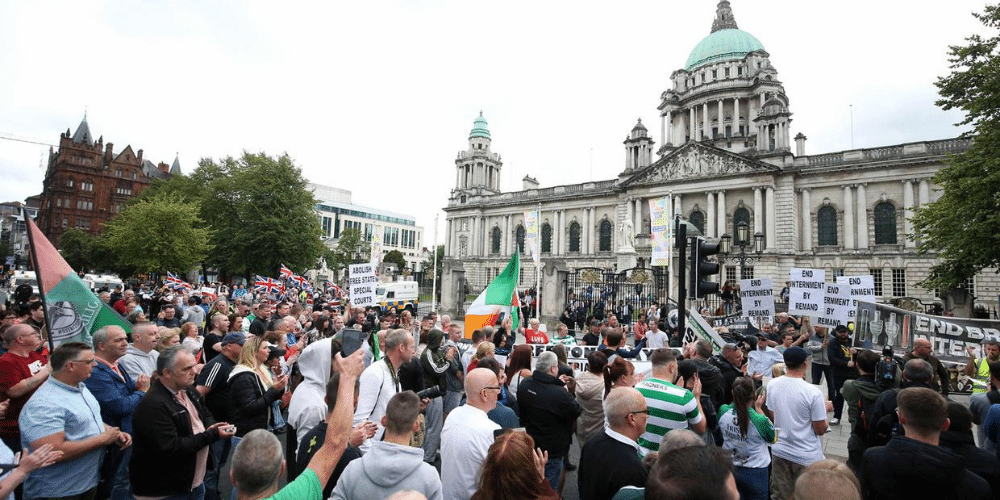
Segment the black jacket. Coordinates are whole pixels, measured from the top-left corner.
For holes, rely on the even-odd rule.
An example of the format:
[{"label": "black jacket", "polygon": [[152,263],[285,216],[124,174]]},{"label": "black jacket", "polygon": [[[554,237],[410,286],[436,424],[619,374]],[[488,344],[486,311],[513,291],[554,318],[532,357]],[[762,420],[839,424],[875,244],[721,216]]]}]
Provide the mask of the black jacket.
[{"label": "black jacket", "polygon": [[961,463],[966,469],[986,480],[992,488],[994,499],[1000,498],[1000,461],[994,454],[981,449],[976,446],[971,432],[946,431],[941,434],[940,441],[940,446],[961,457]]},{"label": "black jacket", "polygon": [[578,484],[581,500],[610,500],[624,486],[642,487],[646,484],[647,473],[635,448],[609,437],[603,430],[590,438],[582,447],[578,477]]},{"label": "black jacket", "polygon": [[892,499],[947,499],[951,500],[972,499],[980,500],[990,498],[992,494],[989,484],[982,478],[964,468],[960,457],[944,448],[902,437],[895,437],[887,445],[868,449],[864,454],[860,476],[864,499],[869,500]]},{"label": "black jacket", "polygon": [[272,419],[272,403],[281,397],[281,393],[272,387],[265,389],[263,383],[255,372],[248,370],[232,375],[230,382],[230,396],[229,405],[230,423],[237,427],[236,437],[243,437],[252,430],[261,429],[267,430]]},{"label": "black jacket", "polygon": [[[133,451],[129,467],[130,480],[135,495],[152,497],[176,495],[190,492],[194,477],[197,452],[220,438],[217,429],[207,430],[196,435],[192,433],[190,417],[185,407],[175,400],[174,395],[157,379],[138,405],[133,415]],[[199,394],[188,387],[185,392],[197,411],[205,429],[215,423],[211,414],[203,404]]]},{"label": "black jacket", "polygon": [[531,377],[523,380],[517,389],[517,398],[520,411],[520,419],[527,432],[535,440],[536,446],[548,452],[550,457],[565,457],[568,453],[572,438],[573,424],[582,411],[575,397],[566,390],[562,381],[555,377],[535,370]]},{"label": "black jacket", "polygon": [[719,370],[722,381],[723,395],[722,404],[728,404],[732,403],[732,386],[734,381],[738,378],[744,375],[741,370],[733,365],[721,355],[716,355],[709,359],[709,362]]},{"label": "black jacket", "polygon": [[698,376],[702,384],[702,394],[708,395],[717,411],[725,402],[724,380],[721,373],[720,369],[707,361],[699,358],[693,358],[697,369]]},{"label": "black jacket", "polygon": [[851,346],[849,340],[842,344],[838,338],[834,335],[830,340],[827,351],[829,363],[833,368],[835,378],[850,379],[858,377],[858,372],[854,366],[848,366],[848,362],[852,361],[851,356],[848,351]]}]

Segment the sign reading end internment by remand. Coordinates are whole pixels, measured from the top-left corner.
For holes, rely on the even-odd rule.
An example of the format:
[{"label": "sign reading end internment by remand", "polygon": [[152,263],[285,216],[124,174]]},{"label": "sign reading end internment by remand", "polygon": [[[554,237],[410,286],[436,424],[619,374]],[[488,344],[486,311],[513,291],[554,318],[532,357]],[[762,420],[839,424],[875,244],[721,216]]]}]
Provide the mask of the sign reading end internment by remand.
[{"label": "sign reading end internment by remand", "polygon": [[374,305],[375,299],[375,290],[378,280],[375,274],[375,268],[373,264],[369,263],[362,264],[353,264],[349,266],[349,279],[350,301],[353,306],[367,306]]},{"label": "sign reading end internment by remand", "polygon": [[826,291],[825,270],[821,269],[813,269],[791,268],[790,273],[790,284],[788,313],[798,315],[817,316],[823,312],[825,291]]},{"label": "sign reading end internment by remand", "polygon": [[769,319],[773,317],[775,313],[773,290],[773,284],[771,278],[754,279],[740,280],[740,288],[739,292],[741,300],[743,315],[744,317],[765,318]]}]

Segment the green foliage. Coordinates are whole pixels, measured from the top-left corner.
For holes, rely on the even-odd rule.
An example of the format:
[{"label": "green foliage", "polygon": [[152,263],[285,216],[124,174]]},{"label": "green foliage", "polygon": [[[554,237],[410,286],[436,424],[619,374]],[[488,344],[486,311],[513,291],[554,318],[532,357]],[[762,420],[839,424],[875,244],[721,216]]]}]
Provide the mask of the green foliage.
[{"label": "green foliage", "polygon": [[103,251],[114,256],[118,264],[137,273],[158,273],[166,270],[185,271],[203,261],[211,248],[208,242],[213,233],[204,226],[199,214],[199,204],[177,200],[162,194],[140,200],[126,207],[123,212],[106,223],[101,238],[104,246]]},{"label": "green foliage", "polygon": [[342,230],[335,248],[327,250],[325,257],[328,268],[332,270],[334,275],[340,277],[347,270],[347,266],[352,263],[363,262],[367,260],[371,252],[369,244],[363,237],[360,229],[354,228]]},{"label": "green foliage", "polygon": [[[444,245],[438,245],[436,249],[437,257],[437,266],[435,270],[434,265],[434,256],[432,253],[430,258],[426,259],[422,266],[422,270],[425,271],[426,280],[433,280],[435,273],[439,284],[442,278],[443,263],[445,256],[445,250]],[[430,274],[432,270],[434,274]]]},{"label": "green foliage", "polygon": [[392,263],[396,265],[396,269],[401,272],[404,268],[408,267],[407,263],[403,254],[403,253],[398,250],[391,250],[383,257],[382,262],[387,263]]},{"label": "green foliage", "polygon": [[78,272],[88,272],[96,267],[95,257],[98,252],[98,238],[85,231],[75,228],[69,228],[60,236],[58,248],[62,256],[73,269]]},{"label": "green foliage", "polygon": [[[935,253],[940,263],[932,267],[931,274],[919,284],[929,289],[947,289],[957,287],[984,268],[1000,266],[1000,181],[1000,55],[998,51],[999,37],[995,34],[985,39],[976,34],[966,39],[968,45],[950,47],[951,74],[936,81],[941,98],[936,103],[945,110],[962,109],[967,117],[957,125],[971,125],[973,130],[969,135],[972,140],[968,150],[951,158],[947,166],[938,171],[933,181],[941,187],[942,194],[939,199],[918,210],[913,220],[915,233],[912,237],[918,240],[920,253]],[[985,13],[973,15],[995,33],[1000,26],[1000,8],[994,5],[985,7]]]}]

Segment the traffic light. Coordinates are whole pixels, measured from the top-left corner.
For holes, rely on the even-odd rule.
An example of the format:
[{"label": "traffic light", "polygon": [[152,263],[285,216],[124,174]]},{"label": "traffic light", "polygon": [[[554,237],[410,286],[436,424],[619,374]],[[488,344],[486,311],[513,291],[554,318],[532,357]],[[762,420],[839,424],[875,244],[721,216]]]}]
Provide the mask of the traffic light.
[{"label": "traffic light", "polygon": [[691,238],[690,280],[690,296],[697,298],[702,298],[709,294],[719,293],[719,283],[708,281],[709,276],[719,274],[720,268],[719,263],[707,260],[709,256],[716,255],[719,251],[719,244],[707,242],[700,238]]}]

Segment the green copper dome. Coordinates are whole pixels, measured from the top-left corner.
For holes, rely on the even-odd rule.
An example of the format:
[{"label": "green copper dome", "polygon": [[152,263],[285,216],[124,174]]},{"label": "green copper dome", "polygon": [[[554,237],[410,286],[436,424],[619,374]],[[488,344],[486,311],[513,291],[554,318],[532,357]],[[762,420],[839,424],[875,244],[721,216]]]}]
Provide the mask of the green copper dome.
[{"label": "green copper dome", "polygon": [[474,137],[479,137],[490,138],[490,133],[487,128],[487,123],[486,119],[482,115],[481,111],[479,116],[474,122],[474,127],[470,133],[470,139]]},{"label": "green copper dome", "polygon": [[705,64],[722,61],[743,59],[748,53],[759,50],[763,51],[764,47],[753,35],[738,29],[721,29],[712,33],[701,41],[692,51],[685,66],[686,70],[690,71]]}]

